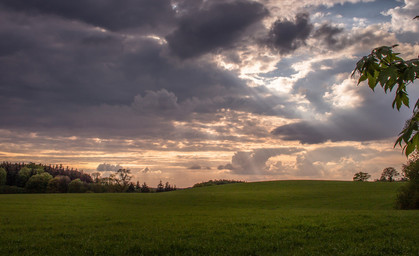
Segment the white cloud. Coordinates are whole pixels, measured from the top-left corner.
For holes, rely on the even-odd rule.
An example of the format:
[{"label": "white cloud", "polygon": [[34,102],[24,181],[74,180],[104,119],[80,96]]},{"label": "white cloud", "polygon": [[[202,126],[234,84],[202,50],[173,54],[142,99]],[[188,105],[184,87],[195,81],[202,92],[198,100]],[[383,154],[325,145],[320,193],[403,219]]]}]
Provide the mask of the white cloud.
[{"label": "white cloud", "polygon": [[412,20],[415,16],[419,15],[419,1],[415,0],[405,0],[405,5],[401,7],[397,7],[393,9],[387,11],[382,14],[391,16],[391,22],[392,28],[395,32],[399,33],[408,32],[419,33],[419,20]]},{"label": "white cloud", "polygon": [[363,104],[363,99],[360,94],[361,92],[356,85],[357,84],[356,80],[352,78],[348,74],[348,77],[340,83],[331,86],[331,92],[326,92],[323,97],[327,101],[331,103],[334,107],[341,108],[355,108]]}]

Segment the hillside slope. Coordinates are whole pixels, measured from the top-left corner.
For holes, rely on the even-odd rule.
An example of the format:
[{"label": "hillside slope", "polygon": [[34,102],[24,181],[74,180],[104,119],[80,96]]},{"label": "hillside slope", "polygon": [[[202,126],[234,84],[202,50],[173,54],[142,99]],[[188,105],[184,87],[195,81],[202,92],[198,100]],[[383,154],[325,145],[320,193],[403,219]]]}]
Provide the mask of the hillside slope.
[{"label": "hillside slope", "polygon": [[419,236],[419,211],[399,211],[392,208],[396,192],[400,184],[394,183],[365,183],[326,181],[276,181],[274,182],[246,183],[189,189],[165,193],[149,194],[42,194],[0,195],[0,255],[419,255],[417,240]]}]

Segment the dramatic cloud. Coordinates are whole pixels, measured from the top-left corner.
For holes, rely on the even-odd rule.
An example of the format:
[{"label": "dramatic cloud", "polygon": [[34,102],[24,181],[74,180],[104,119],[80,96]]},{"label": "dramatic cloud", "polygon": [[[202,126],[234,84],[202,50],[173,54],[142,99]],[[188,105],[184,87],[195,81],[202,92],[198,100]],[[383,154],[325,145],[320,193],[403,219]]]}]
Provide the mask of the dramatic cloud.
[{"label": "dramatic cloud", "polygon": [[118,30],[130,28],[147,27],[154,27],[163,24],[168,25],[174,21],[174,11],[169,0],[126,0],[121,2],[108,0],[100,1],[91,0],[55,1],[31,0],[33,1],[15,0],[1,0],[0,4],[18,11],[22,11],[32,15],[40,15],[44,14],[51,15],[57,15],[69,19],[82,21],[92,25],[112,30]]},{"label": "dramatic cloud", "polygon": [[309,14],[305,13],[301,13],[296,15],[295,21],[283,20],[278,20],[272,25],[267,41],[268,45],[277,50],[282,54],[286,54],[290,53],[306,43],[304,42],[309,36],[313,29],[313,25],[309,22]]},{"label": "dramatic cloud", "polygon": [[267,14],[267,10],[260,3],[245,1],[233,1],[235,2],[217,3],[188,14],[181,18],[179,26],[174,32],[166,37],[172,51],[179,57],[183,59],[189,58],[201,55],[219,48],[228,47],[240,36],[249,25],[259,20]]},{"label": "dramatic cloud", "polygon": [[[349,76],[357,60],[377,46],[398,44],[403,57],[412,58],[418,56],[419,46],[417,34],[419,21],[411,19],[418,14],[418,4],[413,0],[399,1],[324,0],[309,1],[240,0],[164,0],[44,1],[0,0],[0,50],[0,153],[2,160],[63,164],[92,171],[110,172],[121,166],[102,163],[119,163],[130,168],[139,181],[157,185],[161,179],[180,186],[186,186],[209,179],[264,180],[282,178],[321,178],[350,179],[355,169],[364,171],[368,168],[378,172],[380,168],[400,164],[405,160],[398,149],[392,149],[394,139],[411,113],[407,108],[398,113],[391,108],[392,97],[379,90],[373,92],[365,85],[356,86],[356,80]],[[410,86],[409,95],[413,103],[419,95],[418,86]]]},{"label": "dramatic cloud", "polygon": [[[377,106],[373,107],[365,104],[361,107],[355,109],[346,109],[338,110],[325,120],[319,121],[302,121],[277,127],[271,133],[278,136],[284,140],[296,140],[302,143],[314,144],[329,141],[367,141],[385,139],[397,135],[402,128],[404,122],[410,115],[409,110],[404,110],[403,114],[396,111],[391,108],[391,98],[388,97],[388,102],[376,102]],[[381,108],[387,110],[386,114],[377,110]]]}]

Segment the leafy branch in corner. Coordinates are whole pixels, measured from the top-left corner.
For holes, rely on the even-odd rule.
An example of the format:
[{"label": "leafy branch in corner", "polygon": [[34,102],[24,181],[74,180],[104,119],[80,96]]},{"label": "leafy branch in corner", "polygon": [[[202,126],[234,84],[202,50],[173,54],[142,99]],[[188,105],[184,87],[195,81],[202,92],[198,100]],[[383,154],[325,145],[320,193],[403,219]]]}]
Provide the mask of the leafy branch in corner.
[{"label": "leafy branch in corner", "polygon": [[[360,76],[358,80],[358,85],[362,82],[367,80],[370,88],[374,91],[378,84],[384,89],[385,93],[395,91],[395,97],[391,107],[399,109],[404,105],[409,108],[409,97],[407,91],[407,86],[415,81],[419,76],[419,57],[407,61],[398,56],[400,54],[392,50],[399,45],[383,46],[373,49],[371,53],[358,61],[352,75],[358,72]],[[400,133],[398,138],[394,146],[405,144],[403,150],[407,156],[418,149],[419,141],[418,127],[419,121],[419,100],[417,100],[413,109],[413,114],[411,118],[407,120],[403,129]],[[418,15],[413,19],[419,19]]]}]

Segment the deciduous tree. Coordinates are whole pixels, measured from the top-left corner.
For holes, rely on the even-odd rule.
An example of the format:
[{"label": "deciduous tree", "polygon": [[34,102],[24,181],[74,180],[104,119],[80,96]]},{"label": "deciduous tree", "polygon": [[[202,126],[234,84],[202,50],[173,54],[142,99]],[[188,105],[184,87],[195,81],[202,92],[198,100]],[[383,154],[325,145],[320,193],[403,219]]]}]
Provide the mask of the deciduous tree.
[{"label": "deciduous tree", "polygon": [[119,169],[114,177],[115,180],[120,187],[121,185],[122,191],[125,191],[128,187],[132,178],[131,171],[128,169]]},{"label": "deciduous tree", "polygon": [[355,173],[353,179],[353,181],[366,181],[372,176],[367,173],[363,172],[357,172],[359,173]]},{"label": "deciduous tree", "polygon": [[22,187],[24,187],[27,182],[30,178],[32,174],[32,170],[27,167],[22,167],[19,171],[17,177],[16,185]]},{"label": "deciduous tree", "polygon": [[400,175],[396,170],[396,169],[392,167],[388,167],[383,170],[383,171],[380,178],[380,181],[384,181],[393,182],[395,177],[399,176]]},{"label": "deciduous tree", "polygon": [[27,189],[32,192],[36,192],[41,193],[46,192],[49,180],[53,179],[52,178],[52,176],[48,173],[45,172],[41,174],[36,174],[30,177],[25,186],[26,188]]}]

